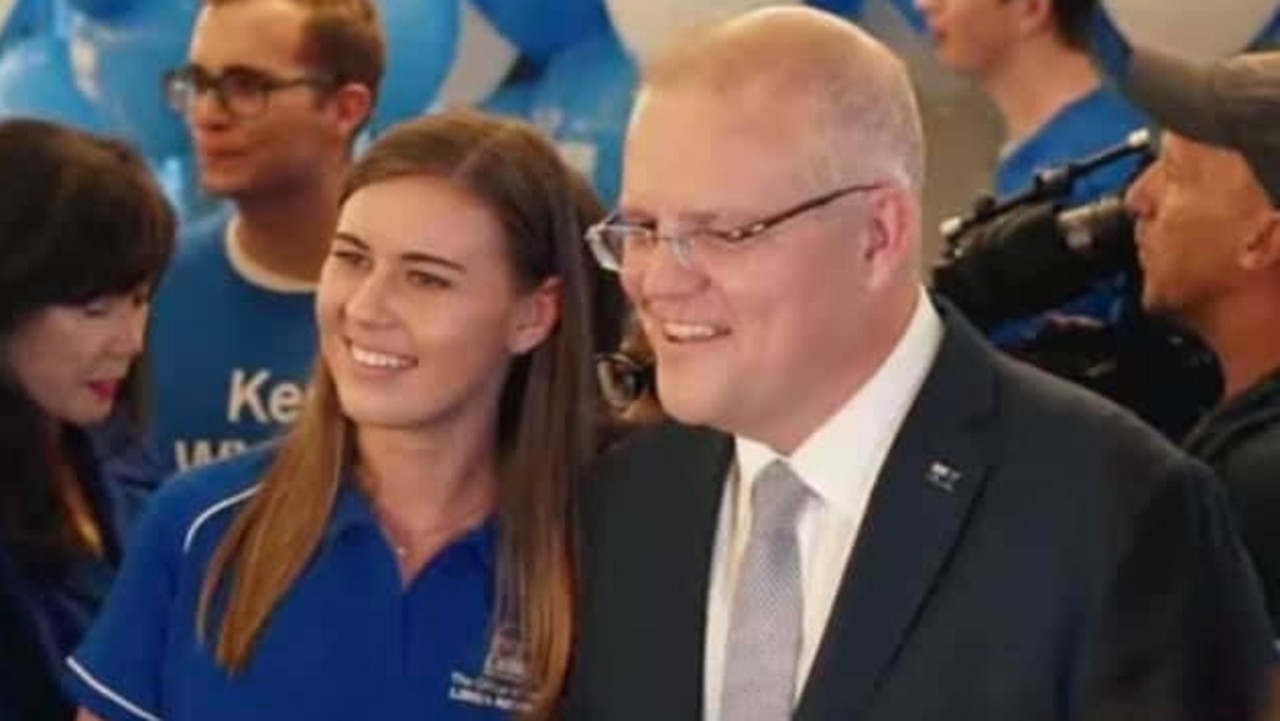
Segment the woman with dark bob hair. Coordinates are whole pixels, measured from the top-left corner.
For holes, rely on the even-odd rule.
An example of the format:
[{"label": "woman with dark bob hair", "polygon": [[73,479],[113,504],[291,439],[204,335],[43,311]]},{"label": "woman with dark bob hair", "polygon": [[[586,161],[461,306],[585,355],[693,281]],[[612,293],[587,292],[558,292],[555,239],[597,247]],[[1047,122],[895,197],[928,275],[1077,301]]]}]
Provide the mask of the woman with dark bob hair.
[{"label": "woman with dark bob hair", "polygon": [[172,210],[143,160],[122,143],[42,121],[0,121],[0,706],[0,718],[54,720],[73,717],[63,660],[77,645],[105,597],[121,558],[132,520],[158,480],[159,467],[142,448],[140,422],[142,407],[139,358],[142,353],[150,294],[173,252],[175,226]]},{"label": "woman with dark bob hair", "polygon": [[70,661],[85,719],[189,721],[223,719],[430,719],[437,721],[552,717],[571,649],[574,592],[570,519],[575,475],[593,452],[597,409],[591,361],[592,277],[582,233],[604,213],[586,182],[531,125],[469,112],[453,111],[407,121],[378,138],[351,167],[342,196],[338,224],[316,291],[319,354],[300,417],[281,441],[176,477],[156,495],[102,616]]}]

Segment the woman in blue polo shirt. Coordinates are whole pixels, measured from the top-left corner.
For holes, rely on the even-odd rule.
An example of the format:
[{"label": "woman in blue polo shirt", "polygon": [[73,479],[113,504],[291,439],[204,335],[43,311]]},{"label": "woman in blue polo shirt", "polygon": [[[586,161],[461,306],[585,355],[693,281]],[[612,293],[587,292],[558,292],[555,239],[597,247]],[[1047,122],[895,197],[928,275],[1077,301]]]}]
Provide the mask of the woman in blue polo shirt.
[{"label": "woman in blue polo shirt", "polygon": [[596,403],[591,380],[589,270],[581,234],[602,212],[586,183],[530,125],[458,111],[409,121],[384,135],[356,162],[347,180],[337,230],[316,291],[320,354],[300,418],[281,442],[176,478],[165,486],[144,518],[124,570],[96,627],[71,660],[85,719],[182,721],[238,719],[490,719],[549,716],[562,683],[571,636],[570,478],[591,452]]},{"label": "woman in blue polo shirt", "polygon": [[39,120],[0,121],[0,469],[0,719],[70,720],[74,713],[62,660],[76,647],[105,597],[120,560],[124,537],[159,476],[158,464],[144,452],[137,422],[140,381],[136,361],[142,349],[150,290],[166,265],[175,241],[172,212],[145,164],[125,145]]}]

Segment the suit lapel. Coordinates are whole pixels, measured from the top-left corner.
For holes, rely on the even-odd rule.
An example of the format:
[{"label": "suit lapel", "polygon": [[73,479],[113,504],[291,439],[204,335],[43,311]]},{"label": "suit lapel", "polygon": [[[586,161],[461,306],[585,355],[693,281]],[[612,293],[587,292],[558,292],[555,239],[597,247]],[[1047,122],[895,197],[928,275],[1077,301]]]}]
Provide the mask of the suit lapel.
[{"label": "suit lapel", "polygon": [[796,714],[797,720],[848,718],[863,711],[907,636],[939,573],[943,569],[986,474],[992,415],[995,407],[994,359],[970,328],[944,307],[945,332],[935,363],[903,425],[879,475]]},{"label": "suit lapel", "polygon": [[671,490],[664,498],[669,507],[657,517],[665,519],[662,528],[654,529],[654,559],[661,559],[649,572],[652,586],[670,589],[665,594],[652,594],[663,607],[640,610],[661,619],[665,630],[653,640],[657,646],[653,661],[666,669],[657,673],[663,681],[654,686],[666,711],[655,714],[654,718],[675,719],[698,719],[703,714],[704,645],[709,577],[722,494],[732,460],[732,436],[704,429],[685,429],[689,437],[670,449],[672,455],[662,460],[663,486]]}]

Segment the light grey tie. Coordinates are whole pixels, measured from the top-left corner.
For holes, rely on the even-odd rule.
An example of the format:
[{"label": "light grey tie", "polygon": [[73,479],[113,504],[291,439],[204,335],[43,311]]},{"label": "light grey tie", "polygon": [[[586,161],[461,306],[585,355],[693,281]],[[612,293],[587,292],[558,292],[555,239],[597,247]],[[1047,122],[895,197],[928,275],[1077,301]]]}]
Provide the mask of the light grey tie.
[{"label": "light grey tie", "polygon": [[784,461],[776,460],[762,470],[752,486],[752,516],[750,533],[738,570],[727,635],[720,721],[785,721],[791,718],[798,661],[801,647],[803,601],[797,523],[809,491]]}]

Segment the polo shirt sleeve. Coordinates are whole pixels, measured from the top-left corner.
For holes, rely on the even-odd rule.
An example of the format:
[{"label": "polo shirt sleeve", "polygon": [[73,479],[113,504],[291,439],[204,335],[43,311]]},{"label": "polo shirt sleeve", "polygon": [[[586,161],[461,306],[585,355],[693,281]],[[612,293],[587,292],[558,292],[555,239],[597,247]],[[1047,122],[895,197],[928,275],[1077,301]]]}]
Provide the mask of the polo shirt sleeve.
[{"label": "polo shirt sleeve", "polygon": [[181,507],[173,481],[163,485],[141,516],[128,543],[124,561],[103,608],[80,647],[68,659],[68,683],[74,702],[107,721],[160,721],[165,654],[182,553],[182,539],[179,532]]}]

